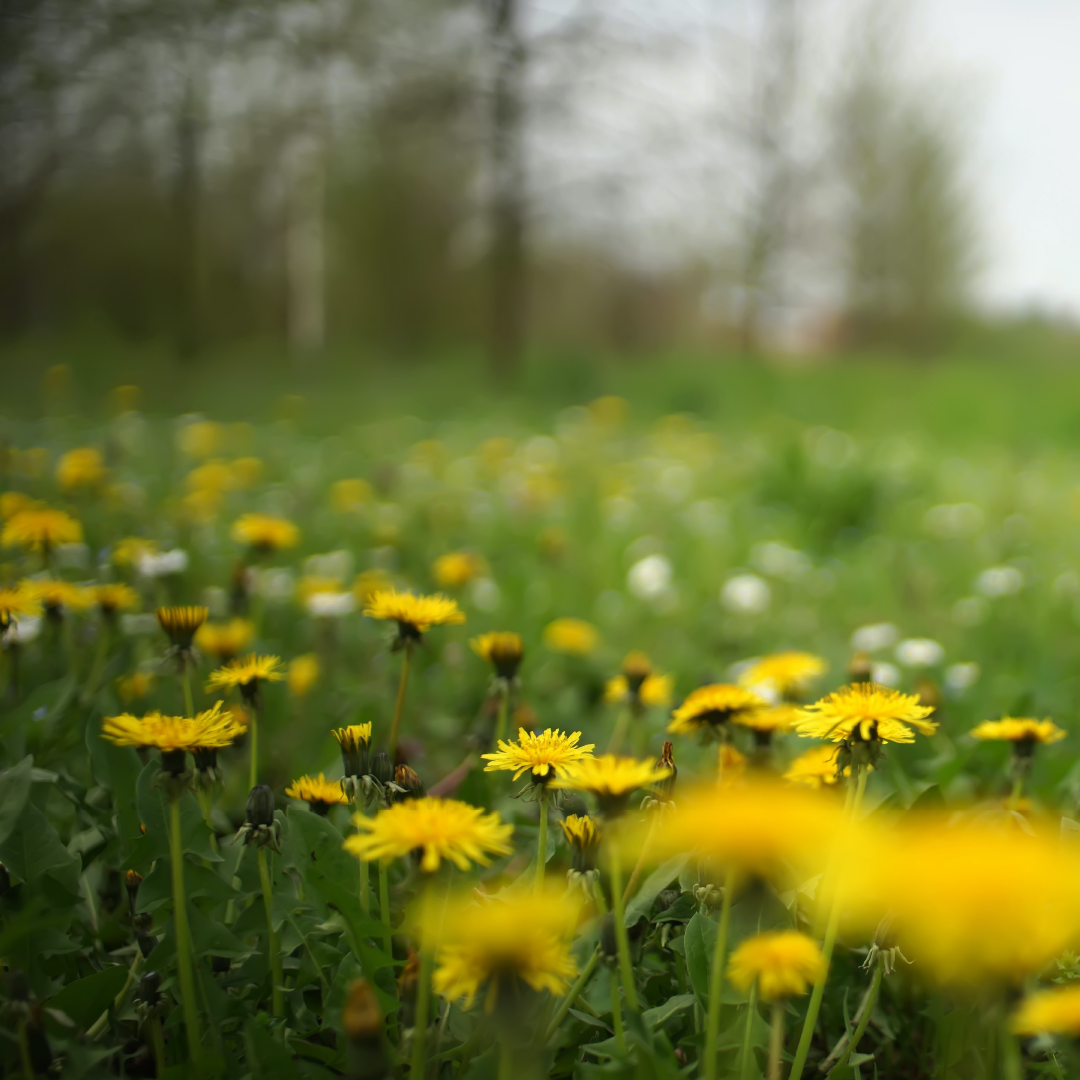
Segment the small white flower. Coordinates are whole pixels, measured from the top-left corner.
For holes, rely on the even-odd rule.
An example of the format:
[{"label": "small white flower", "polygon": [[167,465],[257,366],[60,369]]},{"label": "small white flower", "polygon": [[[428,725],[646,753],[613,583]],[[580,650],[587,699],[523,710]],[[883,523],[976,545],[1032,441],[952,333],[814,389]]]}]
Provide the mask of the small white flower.
[{"label": "small white flower", "polygon": [[631,568],[627,576],[627,587],[629,592],[639,599],[648,600],[659,598],[670,589],[673,571],[670,561],[664,555],[654,554],[638,560]]},{"label": "small white flower", "polygon": [[41,631],[42,620],[39,616],[23,615],[10,624],[3,636],[4,646],[29,644],[39,636]]},{"label": "small white flower", "polygon": [[730,611],[747,614],[758,614],[764,612],[770,604],[771,592],[768,584],[756,575],[747,573],[733,576],[722,587],[720,597],[722,605]]},{"label": "small white flower", "polygon": [[759,570],[768,575],[794,581],[812,569],[812,562],[805,553],[780,542],[772,541],[756,545],[751,554],[751,563]]},{"label": "small white flower", "polygon": [[896,646],[895,654],[897,661],[905,667],[922,668],[935,666],[941,662],[944,657],[944,648],[935,640],[924,638],[913,638],[902,641]]},{"label": "small white flower", "polygon": [[899,637],[899,629],[893,624],[885,622],[884,623],[870,624],[857,628],[852,634],[850,640],[851,648],[858,652],[873,652],[888,648],[894,645]]},{"label": "small white flower", "polygon": [[470,598],[473,605],[480,611],[491,613],[499,608],[501,601],[501,592],[496,582],[489,577],[481,577],[474,580],[470,585]]},{"label": "small white flower", "polygon": [[871,677],[873,681],[887,687],[895,687],[899,684],[901,677],[901,671],[894,665],[887,662],[874,662],[871,669]]},{"label": "small white flower", "polygon": [[980,596],[961,598],[953,605],[951,613],[952,619],[957,625],[965,627],[972,627],[983,623],[986,619],[989,612],[989,605],[987,600]]},{"label": "small white flower", "polygon": [[959,693],[970,687],[978,680],[980,673],[979,664],[972,662],[954,664],[947,668],[944,674],[944,683],[947,690],[954,693]]},{"label": "small white flower", "polygon": [[1020,570],[1011,566],[1001,566],[989,568],[980,573],[975,581],[975,590],[985,596],[991,598],[1014,595],[1020,591],[1024,583],[1024,577]]},{"label": "small white flower", "polygon": [[323,618],[341,618],[355,611],[357,603],[355,595],[351,592],[328,591],[312,592],[306,599],[305,605],[309,613],[316,617]]},{"label": "small white flower", "polygon": [[153,552],[145,552],[139,556],[137,566],[139,571],[144,577],[155,578],[173,575],[184,572],[188,568],[189,562],[189,557],[186,551],[177,548],[169,551],[157,553]]}]

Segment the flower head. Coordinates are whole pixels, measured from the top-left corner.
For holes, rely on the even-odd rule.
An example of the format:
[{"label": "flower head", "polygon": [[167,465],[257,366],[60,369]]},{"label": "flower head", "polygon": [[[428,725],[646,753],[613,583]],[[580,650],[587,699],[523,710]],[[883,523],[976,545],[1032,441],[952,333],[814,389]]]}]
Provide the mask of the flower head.
[{"label": "flower head", "polygon": [[587,873],[595,870],[600,840],[600,828],[596,819],[586,815],[569,815],[559,823],[564,836],[572,852],[572,871],[579,873]]},{"label": "flower head", "polygon": [[430,913],[421,929],[422,936],[435,951],[436,965],[432,983],[436,991],[450,1000],[462,999],[468,1008],[486,983],[490,987],[485,999],[489,1010],[494,1007],[500,994],[515,994],[514,983],[521,982],[535,990],[563,994],[577,970],[570,946],[578,920],[578,905],[564,893],[553,888],[537,893],[530,891],[480,904],[471,893],[450,901],[444,919]]},{"label": "flower head", "polygon": [[334,730],[332,734],[341,749],[345,777],[357,777],[365,775],[368,771],[372,724],[368,722],[363,724],[352,725]]},{"label": "flower head", "polygon": [[14,623],[25,617],[32,618],[39,616],[42,611],[42,603],[39,597],[23,583],[15,587],[7,586],[0,587],[0,632],[4,631]]},{"label": "flower head", "polygon": [[24,580],[19,586],[36,598],[49,614],[59,615],[63,612],[84,610],[94,602],[94,595],[91,590],[59,579]]},{"label": "flower head", "polygon": [[827,665],[823,659],[810,653],[795,651],[786,651],[767,656],[750,663],[738,679],[743,686],[763,690],[768,689],[786,701],[796,700],[826,671]]},{"label": "flower head", "polygon": [[229,711],[223,709],[220,700],[211,709],[198,713],[194,718],[162,715],[158,712],[149,713],[140,719],[130,714],[107,717],[102,724],[102,737],[119,746],[152,747],[161,750],[163,766],[167,772],[178,773],[183,771],[185,752],[215,751],[232,743],[244,730]]},{"label": "flower head", "polygon": [[1031,718],[1020,718],[1006,717],[998,721],[985,721],[976,726],[971,732],[972,736],[980,740],[996,740],[1007,741],[1017,744],[1025,744],[1032,749],[1035,744],[1052,744],[1065,738],[1067,732],[1059,727],[1050,719],[1038,720]]},{"label": "flower head", "polygon": [[604,701],[610,704],[630,703],[648,707],[668,707],[671,701],[673,686],[673,676],[655,672],[647,656],[639,652],[632,652],[624,659],[621,672],[606,683]]},{"label": "flower head", "polygon": [[797,725],[799,735],[836,741],[853,740],[909,743],[915,741],[912,729],[930,736],[937,730],[937,723],[927,719],[933,711],[930,707],[921,706],[917,695],[909,695],[872,682],[860,682],[847,686],[806,707]]},{"label": "flower head", "polygon": [[498,814],[490,813],[460,801],[433,797],[403,801],[383,810],[373,818],[357,813],[352,820],[361,832],[346,839],[344,848],[365,861],[381,860],[385,862],[421,850],[420,868],[425,872],[435,872],[443,859],[451,860],[460,870],[467,870],[471,862],[487,865],[492,854],[505,855],[513,850],[509,842],[514,826],[502,822]]},{"label": "flower head", "polygon": [[597,757],[585,757],[571,768],[566,775],[551,781],[551,787],[590,793],[597,798],[602,814],[606,817],[616,817],[624,812],[630,795],[635,791],[669,779],[670,771],[667,767],[650,761],[605,754]]},{"label": "flower head", "polygon": [[760,741],[762,736],[770,736],[775,732],[783,732],[791,729],[800,716],[800,710],[795,706],[788,704],[782,704],[744,712],[733,717],[734,722],[753,731]]},{"label": "flower head", "polygon": [[498,677],[504,679],[513,679],[516,675],[524,653],[522,638],[518,633],[503,631],[482,634],[470,641],[470,646],[477,655],[492,664]]},{"label": "flower head", "polygon": [[159,549],[154,542],[140,537],[125,537],[115,542],[111,549],[111,560],[115,566],[137,566],[145,556],[157,554]]},{"label": "flower head", "polygon": [[366,601],[363,614],[374,619],[396,621],[398,625],[398,638],[400,642],[418,639],[433,626],[465,623],[465,617],[454,600],[440,594],[430,595],[418,595],[408,592],[399,592],[393,587],[373,593]]},{"label": "flower head", "polygon": [[816,789],[824,785],[832,785],[838,783],[838,747],[833,743],[813,747],[794,759],[782,777],[786,781]]},{"label": "flower head", "polygon": [[514,771],[513,780],[517,780],[523,772],[530,771],[533,783],[544,783],[553,778],[566,775],[579,762],[592,756],[594,745],[577,746],[582,732],[566,733],[548,728],[540,734],[520,728],[517,742],[498,741],[499,751],[480,755],[489,762],[484,771]]},{"label": "flower head", "polygon": [[674,711],[667,730],[671,734],[692,734],[703,730],[717,729],[722,725],[745,714],[767,707],[767,702],[757,694],[743,687],[729,684],[712,684],[697,689],[690,693],[679,708]]},{"label": "flower head", "polygon": [[343,792],[340,782],[328,780],[321,771],[316,778],[306,775],[299,777],[284,791],[286,796],[308,803],[313,811],[325,816],[331,805],[346,805],[349,801]]},{"label": "flower head", "polygon": [[1080,984],[1075,983],[1061,988],[1034,993],[1024,999],[1012,1020],[1012,1030],[1021,1035],[1036,1035],[1045,1033],[1069,1036],[1075,1038],[1080,1034]]},{"label": "flower head", "polygon": [[15,513],[5,524],[0,534],[0,545],[7,547],[22,547],[29,550],[49,552],[59,545],[78,543],[84,538],[81,524],[65,512],[45,507],[31,507]]},{"label": "flower head", "polygon": [[717,767],[721,785],[738,781],[747,770],[748,760],[746,756],[730,743],[723,742],[718,745],[718,756]]},{"label": "flower head", "polygon": [[320,672],[320,667],[317,655],[310,653],[294,657],[289,664],[287,676],[287,683],[289,691],[294,697],[303,698],[308,694],[318,680]]},{"label": "flower head", "polygon": [[254,635],[254,625],[247,619],[235,618],[226,623],[204,623],[195,634],[194,643],[203,653],[216,657],[220,661],[228,661],[237,656],[250,642]]},{"label": "flower head", "polygon": [[186,651],[190,650],[195,634],[207,619],[209,612],[205,606],[175,606],[157,608],[156,615],[159,623],[170,639],[175,648]]},{"label": "flower head", "polygon": [[805,994],[811,984],[823,974],[825,965],[821,950],[815,941],[803,933],[788,930],[760,933],[742,942],[732,954],[728,971],[729,977],[736,986],[747,992],[757,980],[760,995],[763,999],[772,1001]]},{"label": "flower head", "polygon": [[219,689],[226,690],[238,688],[246,700],[251,701],[256,697],[260,682],[279,681],[285,678],[280,658],[276,656],[251,654],[245,657],[232,660],[224,666],[211,673],[206,686],[207,690]]},{"label": "flower head", "polygon": [[234,541],[246,545],[257,553],[268,553],[294,547],[298,544],[300,536],[299,530],[295,524],[281,517],[256,513],[248,513],[243,515],[234,522],[231,532]]},{"label": "flower head", "polygon": [[460,588],[487,570],[483,559],[471,552],[465,551],[456,551],[439,556],[432,565],[432,573],[439,588],[444,589]]},{"label": "flower head", "polygon": [[106,476],[106,469],[101,452],[95,448],[87,447],[72,450],[61,456],[56,469],[56,478],[62,490],[66,492],[74,492],[80,489],[93,489],[101,486]]},{"label": "flower head", "polygon": [[128,585],[121,583],[108,583],[94,586],[92,592],[93,599],[103,615],[110,617],[115,616],[117,612],[124,610],[134,610],[140,606],[140,598],[138,593]]},{"label": "flower head", "polygon": [[553,620],[546,626],[543,636],[544,644],[552,651],[578,656],[586,656],[595,651],[599,644],[600,638],[599,632],[592,624],[580,619],[564,617]]}]

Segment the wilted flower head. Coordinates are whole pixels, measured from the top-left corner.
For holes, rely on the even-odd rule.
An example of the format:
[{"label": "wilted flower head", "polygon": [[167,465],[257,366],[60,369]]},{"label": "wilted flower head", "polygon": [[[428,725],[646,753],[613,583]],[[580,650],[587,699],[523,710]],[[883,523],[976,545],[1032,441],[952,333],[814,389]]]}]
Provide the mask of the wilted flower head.
[{"label": "wilted flower head", "polygon": [[726,723],[742,714],[765,708],[768,703],[759,695],[743,687],[729,684],[711,684],[692,691],[673,714],[667,730],[671,734],[691,734],[705,730],[716,730]]},{"label": "wilted flower head", "polygon": [[467,870],[473,861],[486,866],[493,854],[508,854],[513,850],[509,842],[514,826],[502,822],[498,814],[490,813],[460,801],[430,797],[403,801],[381,811],[373,818],[358,813],[352,818],[360,833],[347,838],[343,847],[359,858],[368,861],[380,860],[385,862],[420,851],[420,868],[427,873],[435,872],[443,859],[448,859],[462,870]]},{"label": "wilted flower head", "polygon": [[747,992],[756,980],[762,1000],[773,1001],[805,994],[810,986],[824,973],[825,963],[821,950],[816,941],[804,934],[791,930],[758,933],[741,943],[734,951],[731,957],[728,974],[735,986]]},{"label": "wilted flower head", "polygon": [[517,780],[526,771],[530,772],[533,782],[542,784],[557,777],[565,777],[576,764],[592,756],[594,745],[577,746],[582,732],[566,733],[548,728],[542,733],[534,733],[520,727],[517,742],[498,741],[499,751],[480,755],[489,762],[484,771],[514,771],[513,780]]}]

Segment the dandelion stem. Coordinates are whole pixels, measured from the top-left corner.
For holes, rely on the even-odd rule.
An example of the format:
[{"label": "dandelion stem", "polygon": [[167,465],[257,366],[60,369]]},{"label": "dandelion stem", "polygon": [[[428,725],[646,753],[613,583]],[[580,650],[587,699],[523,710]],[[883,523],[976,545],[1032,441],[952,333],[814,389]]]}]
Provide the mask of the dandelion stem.
[{"label": "dandelion stem", "polygon": [[783,1054],[785,1018],[784,1014],[785,1006],[783,999],[773,1002],[772,1010],[769,1052],[767,1070],[767,1080],[780,1080],[781,1074],[781,1066]]},{"label": "dandelion stem", "polygon": [[704,1073],[705,1080],[716,1080],[718,1063],[718,1043],[723,983],[732,900],[735,889],[735,875],[730,869],[727,874],[710,976],[706,1025]]},{"label": "dandelion stem", "polygon": [[497,748],[500,741],[505,739],[507,735],[510,689],[510,679],[499,679],[500,691],[500,700],[495,735],[495,747]]},{"label": "dandelion stem", "polygon": [[396,763],[396,759],[400,728],[408,679],[411,650],[411,646],[407,641],[404,647],[401,673],[389,739],[389,752],[392,762]]},{"label": "dandelion stem", "polygon": [[609,973],[612,1016],[616,1046],[620,1053],[625,1053],[626,1049],[619,989],[619,980],[613,968]]},{"label": "dandelion stem", "polygon": [[[823,962],[820,973],[814,985],[792,1067],[788,1080],[800,1080],[809,1051],[828,976],[831,959],[837,935],[841,910],[838,891],[834,895],[830,909],[822,949]],[[858,775],[854,793],[846,802],[846,820],[851,821],[856,819],[860,811],[867,780],[867,772],[862,766],[856,767]]]},{"label": "dandelion stem", "polygon": [[181,680],[183,688],[185,709],[185,715],[193,718],[195,714],[194,710],[193,699],[190,682],[190,673],[186,664],[181,661],[182,665],[181,670]]},{"label": "dandelion stem", "polygon": [[830,1074],[844,1067],[852,1054],[856,1051],[858,1044],[868,1025],[871,1014],[876,1002],[882,980],[883,966],[880,960],[876,963],[871,984],[867,998],[863,1004],[857,1026],[839,1060]]},{"label": "dandelion stem", "polygon": [[392,931],[390,918],[388,876],[388,868],[381,860],[378,867],[379,885],[379,907],[380,919],[384,928],[384,947],[388,956],[392,957]]},{"label": "dandelion stem", "polygon": [[164,1038],[160,1018],[155,1016],[149,1021],[151,1042],[155,1063],[156,1077],[163,1077],[165,1072],[165,1049]]},{"label": "dandelion stem", "polygon": [[272,1012],[275,1017],[284,1017],[283,980],[282,964],[277,934],[273,926],[272,901],[272,887],[265,848],[259,845],[257,853],[259,872],[267,921],[267,945],[270,963],[272,984]]},{"label": "dandelion stem", "polygon": [[757,1014],[757,1004],[758,990],[757,979],[751,985],[745,1029],[740,1070],[740,1080],[749,1080],[751,1073],[752,1048],[751,1044],[752,1036],[753,1022]]},{"label": "dandelion stem", "polygon": [[170,844],[177,962],[181,1001],[188,1047],[188,1055],[197,1076],[201,1074],[201,1043],[192,964],[191,944],[187,917],[183,870],[183,855],[179,795],[174,795],[170,801]]},{"label": "dandelion stem", "polygon": [[503,1039],[500,1046],[498,1070],[498,1080],[513,1080],[514,1074],[514,1056],[513,1049],[508,1040]]},{"label": "dandelion stem", "polygon": [[648,832],[642,845],[635,865],[623,894],[623,903],[626,904],[629,900],[639,879],[644,867],[659,818],[655,808],[654,809]]},{"label": "dandelion stem", "polygon": [[625,922],[620,856],[617,839],[609,845],[608,854],[613,906],[614,926],[618,950],[619,967],[628,1007],[635,1012],[639,1009],[630,956],[628,934]]},{"label": "dandelion stem", "polygon": [[1007,804],[1007,809],[1011,812],[1016,811],[1022,797],[1024,781],[1022,776],[1014,779],[1010,795]]},{"label": "dandelion stem", "polygon": [[595,970],[600,958],[600,950],[599,945],[593,952],[577,979],[559,1005],[546,1031],[545,1041],[549,1041],[553,1037]]},{"label": "dandelion stem", "polygon": [[258,785],[258,708],[253,703],[250,708],[250,724],[248,729],[250,740],[249,785],[249,791]]},{"label": "dandelion stem", "polygon": [[539,829],[537,853],[537,860],[534,885],[534,889],[538,892],[543,889],[547,856],[548,814],[548,802],[546,786],[541,786],[539,797]]},{"label": "dandelion stem", "polygon": [[607,754],[619,754],[626,734],[630,719],[631,713],[629,705],[622,705],[618,714],[607,749]]},{"label": "dandelion stem", "polygon": [[1024,1071],[1019,1042],[1008,1026],[1007,1022],[1001,1025],[1001,1044],[1002,1072],[1003,1080],[1023,1080]]},{"label": "dandelion stem", "polygon": [[[430,995],[433,964],[433,954],[430,946],[427,942],[421,944],[419,975],[417,985],[411,1068],[410,1075],[411,1080],[423,1080],[426,1071],[427,1059],[426,1047],[428,1030],[430,1023]],[[424,891],[421,900],[421,906],[425,913],[423,923],[428,924],[430,920],[428,909],[431,901],[429,884],[425,883],[422,887]]]},{"label": "dandelion stem", "polygon": [[[91,700],[98,686],[106,660],[110,636],[110,627],[109,622],[106,618],[102,618],[99,624],[99,630],[93,662],[82,695],[82,703],[87,703]],[[11,651],[14,672],[14,647]]]}]

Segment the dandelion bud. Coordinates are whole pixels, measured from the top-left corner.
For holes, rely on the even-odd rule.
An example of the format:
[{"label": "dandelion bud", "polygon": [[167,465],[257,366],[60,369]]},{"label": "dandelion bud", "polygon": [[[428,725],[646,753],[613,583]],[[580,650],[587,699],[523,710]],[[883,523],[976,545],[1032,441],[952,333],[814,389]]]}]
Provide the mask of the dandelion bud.
[{"label": "dandelion bud", "polygon": [[133,869],[129,869],[126,873],[125,878],[125,883],[132,909],[135,909],[139,887],[143,880],[143,876]]},{"label": "dandelion bud", "polygon": [[402,801],[408,798],[423,798],[426,794],[426,788],[417,773],[407,765],[398,765],[395,771],[394,780],[395,786],[400,789],[398,798],[393,801]]},{"label": "dandelion bud", "polygon": [[637,696],[640,692],[642,685],[651,673],[652,669],[650,660],[645,654],[635,651],[626,656],[622,665],[622,674],[626,680],[627,686],[632,695]]},{"label": "dandelion bud", "polygon": [[371,731],[371,722],[337,729],[332,733],[341,750],[343,765],[343,773],[345,777],[361,777],[368,773],[369,766]]},{"label": "dandelion bud", "polygon": [[139,981],[137,996],[139,1003],[151,1008],[157,1005],[160,998],[160,976],[158,972],[151,971],[143,974]]},{"label": "dandelion bud", "polygon": [[365,979],[356,979],[350,985],[341,1016],[342,1031],[351,1042],[365,1042],[378,1039],[381,1035],[383,1024],[383,1016],[371,984]]},{"label": "dandelion bud", "polygon": [[661,801],[669,801],[673,793],[678,771],[673,759],[673,742],[665,741],[663,745],[662,754],[657,763],[657,769],[667,769],[670,774],[666,778],[655,782],[654,787],[657,799]]},{"label": "dandelion bud", "polygon": [[269,786],[261,784],[251,789],[247,802],[246,819],[248,824],[255,827],[270,827],[274,822],[275,805],[273,792]]},{"label": "dandelion bud", "polygon": [[390,783],[394,777],[394,768],[389,754],[385,751],[378,751],[371,760],[370,769],[370,775],[382,785]]}]

